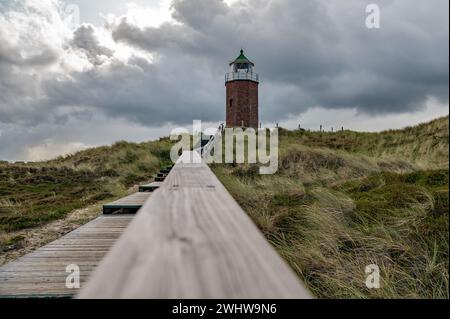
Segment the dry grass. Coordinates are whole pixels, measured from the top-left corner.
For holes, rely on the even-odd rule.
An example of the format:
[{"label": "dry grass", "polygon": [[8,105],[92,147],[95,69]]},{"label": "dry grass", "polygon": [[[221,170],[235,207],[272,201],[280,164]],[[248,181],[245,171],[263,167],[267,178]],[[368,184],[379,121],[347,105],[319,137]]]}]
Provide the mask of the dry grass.
[{"label": "dry grass", "polygon": [[68,213],[99,202],[124,196],[131,186],[142,181],[148,181],[159,169],[170,161],[170,150],[172,143],[169,139],[162,139],[158,141],[138,144],[123,142],[117,143],[111,146],[95,148],[46,162],[19,164],[0,163],[0,253],[12,250],[24,243],[22,236],[14,235],[17,231],[38,227],[59,219],[63,219]]},{"label": "dry grass", "polygon": [[[343,132],[339,133],[299,132],[282,131],[280,145],[280,168],[277,174],[272,176],[259,176],[257,167],[250,165],[213,165],[214,171],[230,192],[315,295],[324,298],[448,298],[448,235],[448,118],[404,130],[376,133]],[[365,266],[376,263],[381,269],[381,289],[369,290],[365,285]]]},{"label": "dry grass", "polygon": [[[448,117],[403,130],[374,133],[341,132],[327,133],[282,130],[280,136],[280,166],[277,174],[270,176],[260,176],[256,165],[231,165],[213,166],[214,171],[230,192],[315,295],[324,298],[448,298],[448,238],[449,234],[448,211],[448,144]],[[11,165],[0,161],[0,250],[18,246],[3,256],[14,256],[42,244],[94,216],[99,208],[95,203],[125,194],[132,184],[149,179],[158,169],[169,161],[170,140],[164,139],[156,142],[137,144],[121,142],[109,147],[95,148],[48,162]],[[365,288],[365,266],[376,263],[381,269],[382,287],[376,291]],[[88,211],[76,210],[88,206]]]}]

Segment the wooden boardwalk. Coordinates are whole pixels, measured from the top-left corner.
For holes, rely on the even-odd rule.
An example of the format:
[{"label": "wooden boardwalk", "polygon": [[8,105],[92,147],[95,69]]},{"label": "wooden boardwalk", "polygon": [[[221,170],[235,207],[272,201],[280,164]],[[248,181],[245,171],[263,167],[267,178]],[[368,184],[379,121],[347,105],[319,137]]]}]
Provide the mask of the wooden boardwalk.
[{"label": "wooden boardwalk", "polygon": [[[140,192],[104,206],[104,212],[109,213],[85,225],[63,237],[15,261],[0,267],[0,297],[12,298],[39,297],[56,298],[77,296],[81,298],[194,298],[244,299],[311,298],[310,294],[220,182],[207,165],[202,162],[198,152],[186,152],[167,176],[163,173],[157,177],[163,183],[144,185]],[[68,265],[76,265],[80,268],[81,292],[66,287]],[[138,215],[114,215],[120,212],[131,212],[132,208],[138,210]],[[196,164],[185,163],[184,159],[192,157],[201,160]]]},{"label": "wooden boardwalk", "polygon": [[126,228],[134,215],[115,215],[113,216],[102,216],[92,221],[55,241],[0,268],[0,298],[27,298],[31,297],[52,298],[71,297],[77,294],[78,290],[66,288],[66,279],[69,274],[65,271],[68,265],[75,264],[79,266],[80,272],[81,286],[85,282],[111,247]]},{"label": "wooden boardwalk", "polygon": [[[252,298],[311,298],[311,294],[307,291],[297,277],[266,240],[247,215],[231,196],[206,164],[186,164],[180,161],[172,170],[161,187],[146,202],[121,238],[105,258],[81,291],[79,298],[153,298],[157,299],[174,298],[217,298],[221,299]],[[186,158],[199,156],[195,151],[182,154]]]}]

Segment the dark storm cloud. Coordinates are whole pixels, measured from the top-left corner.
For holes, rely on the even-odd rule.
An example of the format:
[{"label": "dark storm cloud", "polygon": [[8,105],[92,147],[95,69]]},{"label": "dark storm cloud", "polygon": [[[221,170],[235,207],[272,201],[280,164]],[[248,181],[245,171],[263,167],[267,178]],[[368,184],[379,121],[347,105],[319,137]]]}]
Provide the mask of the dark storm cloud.
[{"label": "dark storm cloud", "polygon": [[[413,111],[424,107],[426,99],[431,96],[448,103],[448,1],[438,1],[412,5],[409,1],[379,1],[382,15],[382,28],[376,31],[365,28],[365,4],[360,1],[338,1],[334,2],[281,0],[273,1],[248,1],[246,5],[227,6],[220,1],[200,0],[178,0],[173,3],[173,16],[181,25],[166,24],[158,28],[138,28],[123,20],[112,31],[114,39],[163,55],[163,61],[174,63],[181,69],[196,74],[195,69],[199,64],[210,64],[211,72],[218,76],[226,67],[226,61],[242,46],[248,49],[248,53],[255,61],[262,78],[262,114],[267,120],[278,119],[291,114],[298,114],[313,106],[322,106],[328,108],[356,108],[360,111],[372,114]],[[290,96],[282,96],[276,101],[268,95],[279,96],[278,92],[263,90],[269,87],[289,87]],[[178,57],[188,55],[197,63],[188,66],[178,63]]]},{"label": "dark storm cloud", "polygon": [[110,57],[113,55],[113,51],[101,45],[95,35],[95,27],[91,25],[82,25],[77,29],[75,30],[72,42],[72,46],[82,50],[86,53],[88,58],[91,63],[97,65],[102,63],[101,56]]},{"label": "dark storm cloud", "polygon": [[317,105],[327,108],[356,108],[361,112],[376,114],[417,110],[423,107],[430,95],[444,102],[448,101],[448,2],[444,0],[430,2],[420,1],[413,6],[407,0],[379,1],[382,17],[382,27],[378,31],[365,28],[365,4],[360,1],[343,1],[251,0],[238,2],[230,6],[219,0],[175,0],[172,4],[172,16],[178,23],[167,22],[158,27],[140,28],[124,17],[106,25],[115,40],[155,54],[156,60],[152,63],[135,57],[126,63],[110,59],[108,65],[99,65],[114,54],[112,50],[101,45],[97,38],[94,25],[82,25],[75,31],[71,43],[73,48],[83,51],[95,67],[82,72],[73,72],[66,79],[49,78],[42,83],[46,97],[44,103],[52,107],[81,105],[101,109],[114,116],[122,116],[151,125],[169,122],[184,123],[196,117],[206,120],[220,120],[223,116],[223,75],[227,70],[227,64],[243,46],[254,61],[261,76],[261,115],[266,120],[280,120],[291,114],[299,114]]},{"label": "dark storm cloud", "polygon": [[[365,2],[358,0],[240,0],[230,6],[219,0],[176,0],[172,2],[172,16],[175,22],[167,22],[157,27],[141,27],[130,16],[116,17],[105,22],[105,26],[82,25],[68,35],[59,37],[62,22],[57,19],[61,11],[56,0],[34,1],[33,15],[25,15],[13,21],[15,15],[0,14],[0,124],[34,126],[47,124],[58,125],[78,116],[80,107],[87,114],[96,112],[148,126],[161,126],[167,123],[186,124],[195,119],[220,122],[225,117],[223,73],[228,72],[228,62],[237,56],[241,46],[254,62],[261,78],[260,101],[262,121],[271,122],[280,121],[291,115],[299,115],[314,107],[329,109],[356,108],[358,112],[372,115],[401,114],[423,109],[429,98],[448,104],[449,57],[448,0],[378,0],[381,10],[381,29],[367,29],[365,25]],[[135,49],[129,59],[117,58],[115,44],[107,47],[101,39],[107,33],[116,44],[123,44]],[[142,50],[152,57],[142,55]],[[23,35],[16,40],[15,34]]]},{"label": "dark storm cloud", "polygon": [[[148,125],[160,125],[168,122],[182,124],[190,123],[193,118],[200,118],[204,120],[216,120],[217,114],[222,109],[216,107],[216,97],[214,92],[222,88],[222,82],[211,92],[211,82],[215,79],[207,76],[208,70],[202,69],[197,70],[199,73],[189,72],[178,72],[182,70],[173,70],[173,66],[164,63],[152,64],[141,58],[133,58],[126,64],[118,62],[110,64],[99,69],[73,74],[71,81],[46,81],[44,88],[49,98],[49,102],[56,106],[61,104],[78,105],[84,105],[101,110],[114,117],[125,117],[133,121]],[[203,73],[202,80],[193,82],[192,79],[202,78],[200,73]],[[184,63],[191,64],[186,59]]]},{"label": "dark storm cloud", "polygon": [[113,27],[112,37],[117,41],[122,41],[132,45],[135,45],[151,52],[158,52],[159,50],[174,49],[180,50],[188,47],[192,49],[195,45],[191,38],[192,36],[189,30],[182,26],[174,25],[170,23],[165,23],[158,28],[150,27],[143,30],[129,23],[125,17],[121,19],[119,24]]},{"label": "dark storm cloud", "polygon": [[173,17],[180,22],[184,24],[192,27],[195,29],[203,29],[209,26],[218,15],[224,15],[229,13],[229,9],[227,5],[222,1],[215,1],[193,0],[189,1],[181,0],[174,0],[172,3],[173,13]]}]

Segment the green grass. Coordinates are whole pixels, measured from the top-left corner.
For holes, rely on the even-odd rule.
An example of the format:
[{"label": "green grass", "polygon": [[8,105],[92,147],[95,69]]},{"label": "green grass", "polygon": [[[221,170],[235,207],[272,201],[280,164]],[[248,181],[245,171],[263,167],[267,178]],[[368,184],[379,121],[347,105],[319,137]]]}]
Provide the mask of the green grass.
[{"label": "green grass", "polygon": [[378,133],[366,133],[350,131],[342,131],[333,133],[327,132],[310,132],[302,130],[292,131],[281,129],[281,140],[285,147],[292,145],[300,145],[314,147],[324,148],[332,150],[341,150],[349,152],[362,154],[380,159],[387,159],[391,160],[395,159],[410,162],[421,168],[426,169],[437,167],[448,166],[449,122],[448,116],[424,124],[399,130],[391,130]]},{"label": "green grass", "polygon": [[[150,179],[160,168],[170,162],[170,150],[172,143],[167,139],[162,139],[158,141],[138,144],[123,142],[119,142],[111,146],[95,148],[45,162],[21,164],[0,163],[0,232],[10,232],[37,226],[64,217],[68,212],[108,198],[115,198],[124,195],[129,187],[136,183]],[[9,243],[0,243],[3,247]]]},{"label": "green grass", "polygon": [[[449,175],[448,166],[449,153],[448,117],[414,127],[378,133],[363,133],[347,131],[331,133],[280,130],[279,171],[275,175],[259,176],[258,165],[212,165],[213,170],[231,193],[281,255],[315,295],[322,298],[448,298]],[[0,232],[11,232],[11,236],[0,236],[0,251],[21,241],[22,237],[13,235],[13,231],[41,225],[64,216],[71,211],[105,199],[123,196],[128,188],[136,183],[149,179],[161,167],[169,163],[171,142],[166,138],[159,141],[139,144],[120,142],[108,147],[95,148],[45,162],[21,164],[0,163]],[[376,263],[381,269],[381,289],[370,290],[365,287],[365,266]]]},{"label": "green grass", "polygon": [[[448,159],[448,117],[403,130],[378,133],[358,133],[354,132],[326,133],[282,130],[280,139],[279,170],[274,176],[260,176],[256,165],[211,165],[214,171],[230,192],[270,241],[317,297],[326,298],[448,298],[448,238],[449,234],[448,211],[449,182]],[[376,263],[381,269],[381,289],[369,290],[365,285],[365,266]]]}]

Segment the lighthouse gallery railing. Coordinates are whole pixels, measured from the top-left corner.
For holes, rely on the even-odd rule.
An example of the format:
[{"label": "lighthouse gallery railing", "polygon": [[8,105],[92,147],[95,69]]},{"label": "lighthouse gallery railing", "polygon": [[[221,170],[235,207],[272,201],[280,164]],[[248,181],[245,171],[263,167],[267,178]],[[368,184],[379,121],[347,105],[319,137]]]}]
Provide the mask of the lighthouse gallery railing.
[{"label": "lighthouse gallery railing", "polygon": [[259,76],[257,73],[249,72],[230,72],[232,73],[227,73],[225,76],[225,82],[227,82],[237,80],[248,80],[252,81],[259,82]]}]

